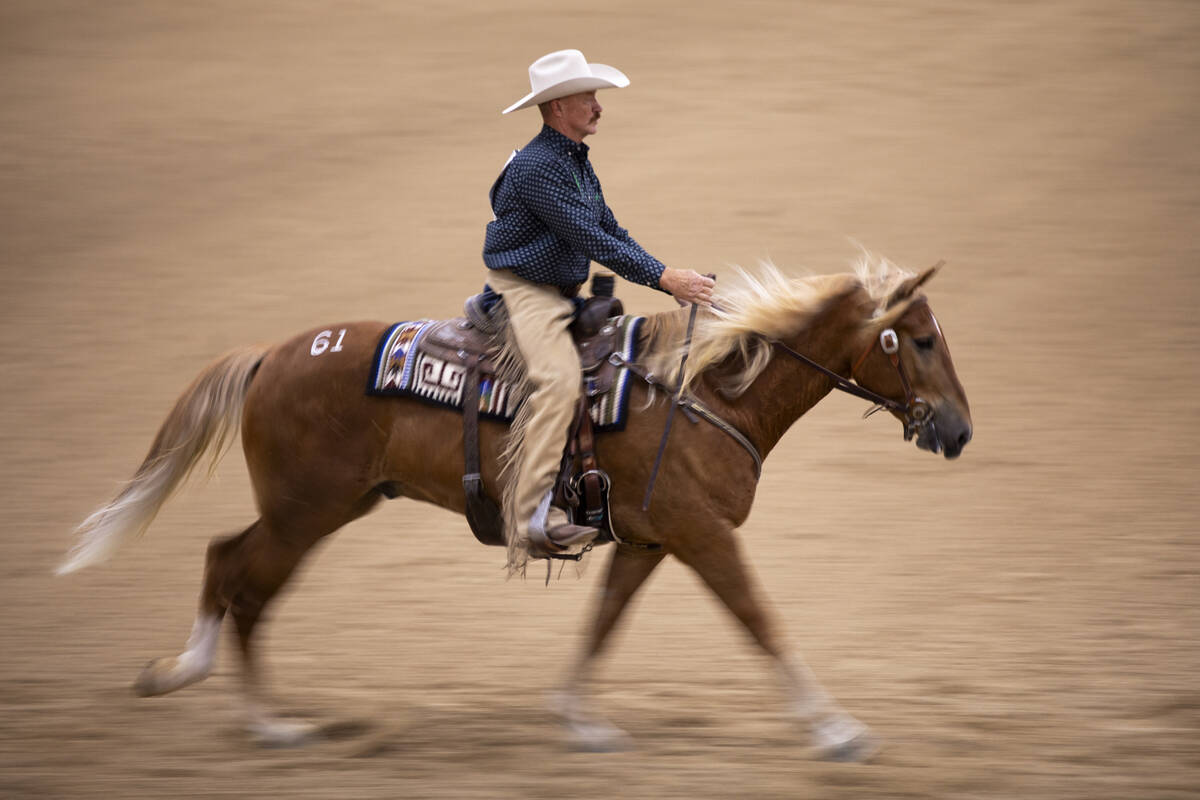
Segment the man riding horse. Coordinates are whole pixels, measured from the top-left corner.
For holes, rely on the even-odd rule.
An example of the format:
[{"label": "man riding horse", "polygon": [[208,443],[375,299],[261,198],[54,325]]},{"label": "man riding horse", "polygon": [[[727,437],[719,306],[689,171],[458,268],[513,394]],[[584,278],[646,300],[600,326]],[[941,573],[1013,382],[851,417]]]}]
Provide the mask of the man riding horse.
[{"label": "man riding horse", "polygon": [[597,89],[626,87],[630,80],[620,71],[604,64],[588,63],[578,50],[561,50],[539,58],[529,68],[531,92],[501,113],[538,106],[543,124],[540,132],[522,149],[514,153],[489,192],[494,218],[487,226],[483,255],[491,287],[503,297],[509,320],[510,341],[521,354],[530,388],[523,426],[516,426],[506,471],[513,486],[506,493],[506,529],[511,559],[515,548],[537,559],[576,550],[594,540],[599,530],[570,523],[564,510],[551,505],[554,483],[580,392],[581,366],[569,329],[574,309],[572,299],[588,276],[590,261],[597,261],[630,281],[666,291],[682,303],[710,304],[714,281],[694,271],[667,267],[644,250],[618,223],[605,201],[582,139],[596,132],[602,108],[596,98]]}]

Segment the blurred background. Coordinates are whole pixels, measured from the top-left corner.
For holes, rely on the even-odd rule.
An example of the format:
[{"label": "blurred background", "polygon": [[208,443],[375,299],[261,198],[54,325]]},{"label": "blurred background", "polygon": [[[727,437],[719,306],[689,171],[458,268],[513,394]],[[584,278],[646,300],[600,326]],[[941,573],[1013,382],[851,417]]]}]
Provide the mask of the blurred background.
[{"label": "blurred background", "polygon": [[[25,796],[765,797],[1195,797],[1200,784],[1196,519],[1200,168],[1200,7],[1190,2],[845,2],[376,2],[209,0],[198,2],[7,0],[0,4],[0,430],[0,795]],[[606,657],[595,704],[635,737],[637,750],[600,756],[568,752],[543,702],[540,676],[574,654],[607,553],[595,552],[580,579],[505,581],[501,551],[478,546],[459,517],[408,501],[389,504],[321,546],[275,609],[263,637],[269,678],[285,709],[318,721],[328,735],[301,751],[258,751],[237,727],[237,672],[228,647],[209,681],[160,700],[136,700],[127,688],[146,659],[179,651],[191,625],[208,539],[244,528],[255,516],[239,448],[169,505],[147,537],[104,568],[52,579],[73,527],[131,476],[173,400],[204,364],[228,349],[346,320],[453,316],[486,278],[480,258],[489,187],[509,154],[537,132],[536,112],[498,114],[528,91],[527,64],[567,46],[628,73],[630,88],[600,93],[605,112],[590,155],[620,222],[664,263],[723,274],[766,257],[793,273],[846,271],[861,244],[911,269],[949,262],[928,289],[973,407],[975,439],[956,463],[918,452],[883,415],[861,422],[862,402],[833,396],[803,419],[768,460],[743,541],[777,613],[826,686],[886,741],[876,764],[858,767],[810,762],[764,661],[689,572],[670,562],[657,573]],[[665,295],[622,283],[627,309],[647,313],[671,307]]]}]

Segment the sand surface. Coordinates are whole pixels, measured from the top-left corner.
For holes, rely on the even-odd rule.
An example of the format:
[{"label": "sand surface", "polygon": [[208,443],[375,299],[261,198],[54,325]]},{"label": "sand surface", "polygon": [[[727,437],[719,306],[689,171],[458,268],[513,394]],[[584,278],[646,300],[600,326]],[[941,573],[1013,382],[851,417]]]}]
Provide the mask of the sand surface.
[{"label": "sand surface", "polygon": [[[76,797],[735,798],[1179,798],[1200,796],[1200,558],[1196,528],[1200,170],[1200,9],[1191,2],[649,3],[194,2],[6,0],[0,7],[0,509],[0,795]],[[239,730],[236,664],[228,646],[209,681],[159,700],[135,699],[128,686],[146,659],[179,651],[191,623],[207,540],[255,517],[239,449],[167,508],[148,535],[108,565],[64,578],[50,577],[75,525],[130,476],[175,397],[207,361],[241,343],[278,341],[326,321],[451,316],[485,278],[479,255],[490,184],[508,154],[537,131],[533,112],[503,118],[498,111],[526,93],[525,66],[544,51],[571,46],[627,72],[633,86],[609,93],[591,156],[619,220],[664,262],[723,274],[767,256],[787,270],[844,271],[857,253],[850,237],[910,268],[949,261],[929,290],[972,404],[976,438],[956,463],[916,451],[882,416],[861,422],[862,402],[834,396],[803,418],[768,461],[743,541],[776,611],[825,684],[887,743],[872,765],[811,762],[765,661],[689,572],[672,562],[659,570],[605,660],[594,702],[635,737],[636,750],[602,755],[569,752],[542,699],[542,686],[574,653],[607,553],[594,554],[581,579],[504,581],[501,552],[477,545],[459,517],[412,502],[392,503],[326,542],[275,608],[264,637],[269,674],[284,708],[322,724],[325,738],[301,750],[259,750]],[[664,295],[624,284],[626,307],[646,313],[670,307]]]}]

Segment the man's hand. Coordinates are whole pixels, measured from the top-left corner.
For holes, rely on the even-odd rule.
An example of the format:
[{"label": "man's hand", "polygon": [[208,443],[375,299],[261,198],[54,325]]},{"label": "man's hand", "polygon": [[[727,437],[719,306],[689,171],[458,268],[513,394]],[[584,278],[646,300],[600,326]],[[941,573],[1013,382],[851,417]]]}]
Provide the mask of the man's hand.
[{"label": "man's hand", "polygon": [[702,275],[692,270],[678,269],[666,267],[659,279],[659,286],[667,291],[682,304],[696,303],[705,306],[710,306],[713,298],[713,289],[715,282],[712,278]]}]

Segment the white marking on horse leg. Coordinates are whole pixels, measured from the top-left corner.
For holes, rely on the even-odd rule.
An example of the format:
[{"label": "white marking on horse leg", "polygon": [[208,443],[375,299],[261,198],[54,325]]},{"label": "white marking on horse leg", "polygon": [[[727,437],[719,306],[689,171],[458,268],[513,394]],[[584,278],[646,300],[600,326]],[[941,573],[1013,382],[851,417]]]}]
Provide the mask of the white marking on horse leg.
[{"label": "white marking on horse leg", "polygon": [[196,676],[197,680],[207,676],[211,671],[215,658],[219,641],[219,633],[223,617],[213,614],[202,614],[197,616],[187,642],[185,651],[178,658],[179,665],[188,676]]},{"label": "white marking on horse leg", "polygon": [[546,694],[546,702],[549,709],[565,723],[569,724],[569,720],[573,719],[579,715],[580,697],[573,687],[564,687],[551,691]]},{"label": "white marking on horse leg", "polygon": [[212,614],[199,614],[195,621],[184,651],[177,656],[157,659],[146,666],[135,682],[134,689],[139,695],[147,696],[159,695],[174,691],[206,678],[211,671],[215,658],[223,616]]},{"label": "white marking on horse leg", "polygon": [[789,696],[789,702],[792,712],[803,721],[807,723],[832,711],[839,710],[836,703],[823,687],[802,657],[797,653],[790,656],[781,656],[776,663]]},{"label": "white marking on horse leg", "polygon": [[590,673],[591,659],[583,658],[570,674],[569,682],[562,687],[547,694],[547,703],[553,713],[558,716],[566,729],[568,746],[573,749],[589,752],[613,752],[633,749],[633,740],[626,732],[602,718],[590,715],[584,709],[585,695],[581,688],[585,684]]},{"label": "white marking on horse leg", "polygon": [[586,653],[580,653],[573,662],[566,675],[564,682],[561,687],[547,693],[546,702],[550,710],[565,721],[572,719],[580,714],[584,691],[591,677],[593,659]]},{"label": "white marking on horse leg", "polygon": [[246,692],[245,712],[246,720],[245,726],[247,731],[258,744],[268,747],[292,747],[304,744],[313,738],[318,730],[317,726],[303,720],[279,716],[269,709],[253,690]]},{"label": "white marking on horse leg", "polygon": [[552,711],[558,716],[566,729],[568,746],[572,749],[590,752],[614,752],[632,749],[633,743],[632,738],[623,730],[602,718],[590,715],[583,710],[582,697],[570,688],[549,693],[548,703]]},{"label": "white marking on horse leg", "polygon": [[790,698],[790,709],[806,727],[819,756],[828,760],[849,761],[865,761],[878,750],[878,743],[865,725],[841,708],[830,694],[825,690],[799,653],[794,653],[789,657],[781,657],[777,663]]}]

